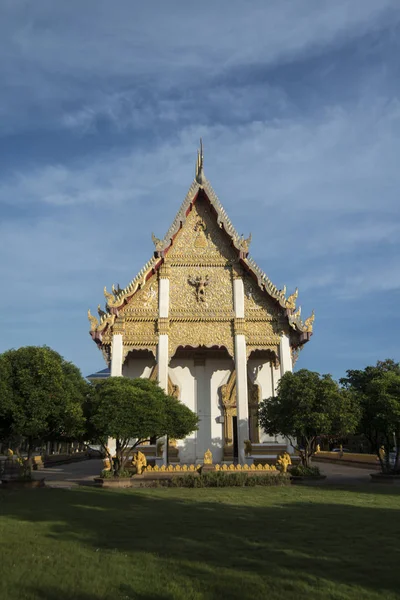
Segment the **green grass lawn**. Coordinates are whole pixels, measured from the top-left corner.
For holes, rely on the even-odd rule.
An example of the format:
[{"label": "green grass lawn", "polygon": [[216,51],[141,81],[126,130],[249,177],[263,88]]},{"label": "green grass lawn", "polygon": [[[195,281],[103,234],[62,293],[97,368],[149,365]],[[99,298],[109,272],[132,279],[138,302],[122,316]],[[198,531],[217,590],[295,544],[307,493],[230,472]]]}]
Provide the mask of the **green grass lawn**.
[{"label": "green grass lawn", "polygon": [[45,489],[0,492],[0,600],[23,600],[176,599],[206,599],[210,598],[288,600],[400,599],[400,489],[371,485],[345,490],[321,487],[194,489],[160,489],[109,491],[81,487],[73,490]]}]

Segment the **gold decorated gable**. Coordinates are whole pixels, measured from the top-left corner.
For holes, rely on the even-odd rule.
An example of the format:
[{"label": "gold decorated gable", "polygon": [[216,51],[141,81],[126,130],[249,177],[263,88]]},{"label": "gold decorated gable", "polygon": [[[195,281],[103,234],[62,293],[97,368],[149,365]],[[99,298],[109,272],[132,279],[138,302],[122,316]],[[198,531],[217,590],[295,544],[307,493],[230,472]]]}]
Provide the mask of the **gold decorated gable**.
[{"label": "gold decorated gable", "polygon": [[233,314],[232,265],[236,260],[236,255],[230,244],[228,236],[219,228],[215,218],[210,213],[210,208],[203,199],[195,203],[184,224],[167,255],[167,261],[170,266],[170,312],[171,318],[194,317],[198,320],[209,317],[223,316],[231,318]]},{"label": "gold decorated gable", "polygon": [[214,261],[218,264],[224,263],[228,264],[237,259],[237,254],[232,247],[230,238],[221,228],[218,224],[216,219],[208,202],[204,198],[200,197],[193,205],[192,209],[187,216],[185,223],[168,251],[168,262],[181,264],[181,262],[186,260],[189,264],[193,261],[205,264]]},{"label": "gold decorated gable", "polygon": [[139,317],[147,317],[151,316],[157,319],[158,313],[158,282],[157,277],[154,273],[145,283],[143,287],[136,292],[130,299],[126,305],[120,310],[120,315],[126,316],[125,317],[126,322]]},{"label": "gold decorated gable", "polygon": [[272,320],[277,320],[278,316],[283,315],[283,310],[273,299],[268,296],[265,292],[261,291],[256,281],[254,281],[248,274],[244,278],[244,292],[245,314],[245,319],[257,319],[261,314],[264,318],[268,317]]},{"label": "gold decorated gable", "polygon": [[[113,333],[123,334],[124,355],[135,349],[149,349],[155,356],[160,334],[168,334],[170,359],[179,347],[225,347],[233,358],[235,333],[246,335],[248,355],[254,351],[271,351],[277,361],[281,332],[289,334],[296,348],[302,333],[312,334],[314,314],[304,324],[300,318],[300,311],[294,312],[296,293],[286,299],[286,288],[278,290],[248,254],[251,236],[245,239],[237,234],[208,182],[199,177],[192,185],[186,198],[166,237],[162,240],[152,236],[155,247],[155,254],[125,289],[112,287],[112,294],[105,287],[106,311],[99,310],[99,319],[89,312],[91,335],[101,348],[110,347]],[[235,318],[233,290],[234,280],[240,278],[244,284],[244,318]],[[169,279],[169,316],[159,318],[159,284],[164,277]]]}]

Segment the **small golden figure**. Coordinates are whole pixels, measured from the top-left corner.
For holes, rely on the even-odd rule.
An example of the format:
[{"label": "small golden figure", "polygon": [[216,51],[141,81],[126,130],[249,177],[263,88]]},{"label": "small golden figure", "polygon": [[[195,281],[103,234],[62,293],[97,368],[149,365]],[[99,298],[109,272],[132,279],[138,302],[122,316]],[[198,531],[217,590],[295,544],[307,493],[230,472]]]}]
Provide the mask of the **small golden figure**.
[{"label": "small golden figure", "polygon": [[252,444],[250,440],[244,440],[245,451],[245,455],[248,456],[250,456],[252,452]]},{"label": "small golden figure", "polygon": [[279,455],[277,460],[277,464],[280,468],[282,473],[287,473],[287,470],[288,466],[292,464],[291,458],[289,454],[290,453],[285,452],[280,455]]},{"label": "small golden figure", "polygon": [[211,451],[209,449],[205,452],[204,457],[203,464],[207,464],[209,465],[213,464],[213,460]]},{"label": "small golden figure", "polygon": [[384,446],[382,445],[379,449],[379,456],[382,461],[386,460],[385,459],[386,452]]},{"label": "small golden figure", "polygon": [[136,473],[140,475],[145,467],[147,466],[147,460],[145,455],[140,451],[139,451],[135,453],[133,457],[132,464],[136,469]]},{"label": "small golden figure", "polygon": [[157,443],[157,456],[162,458],[164,449],[165,444],[163,440],[159,440]]}]

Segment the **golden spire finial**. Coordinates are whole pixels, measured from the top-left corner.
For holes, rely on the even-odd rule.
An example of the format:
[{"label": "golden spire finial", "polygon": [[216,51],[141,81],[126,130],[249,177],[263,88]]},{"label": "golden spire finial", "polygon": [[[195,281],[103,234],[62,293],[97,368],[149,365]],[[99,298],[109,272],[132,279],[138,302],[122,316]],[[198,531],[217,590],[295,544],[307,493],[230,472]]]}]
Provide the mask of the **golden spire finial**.
[{"label": "golden spire finial", "polygon": [[291,310],[295,310],[296,306],[296,302],[298,295],[298,288],[296,288],[294,293],[290,296],[288,298],[286,302],[286,307]]},{"label": "golden spire finial", "polygon": [[106,303],[109,307],[114,302],[115,298],[113,294],[108,292],[107,293],[106,285],[104,288],[104,295],[106,299]]},{"label": "golden spire finial", "polygon": [[313,309],[310,317],[307,318],[304,323],[304,331],[307,332],[312,333],[313,329],[313,325],[315,318],[315,313],[314,309]]},{"label": "golden spire finial", "polygon": [[91,313],[89,308],[88,311],[88,318],[90,322],[91,327],[91,331],[96,331],[94,330],[98,327],[99,323],[98,319],[93,315]]},{"label": "golden spire finial", "polygon": [[204,163],[203,149],[202,138],[200,138],[200,148],[197,152],[196,172],[195,177],[196,181],[201,184],[203,183],[204,175],[203,171]]}]

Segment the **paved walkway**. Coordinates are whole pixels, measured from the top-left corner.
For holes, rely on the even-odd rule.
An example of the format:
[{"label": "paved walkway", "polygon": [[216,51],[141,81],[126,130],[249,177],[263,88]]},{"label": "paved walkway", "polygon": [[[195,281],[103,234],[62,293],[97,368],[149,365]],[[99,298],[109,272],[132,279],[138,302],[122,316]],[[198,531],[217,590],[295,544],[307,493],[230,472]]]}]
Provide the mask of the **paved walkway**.
[{"label": "paved walkway", "polygon": [[[88,485],[93,484],[94,477],[98,477],[102,469],[102,461],[97,459],[91,459],[83,461],[46,468],[39,471],[34,472],[34,477],[38,479],[45,477],[47,486],[69,488],[81,485]],[[323,475],[327,475],[327,479],[323,481],[323,485],[356,485],[369,483],[370,479],[369,475],[372,469],[354,467],[342,465],[323,463],[317,463]]]},{"label": "paved walkway", "polygon": [[362,468],[345,465],[316,462],[313,464],[319,467],[321,473],[327,476],[327,480],[324,480],[324,484],[343,485],[357,485],[371,482],[370,473],[377,471],[372,468]]},{"label": "paved walkway", "polygon": [[45,477],[46,487],[60,487],[67,488],[79,485],[88,485],[93,484],[94,478],[99,476],[102,469],[102,459],[91,459],[72,463],[49,467],[39,470],[34,472],[34,479],[40,479]]}]

